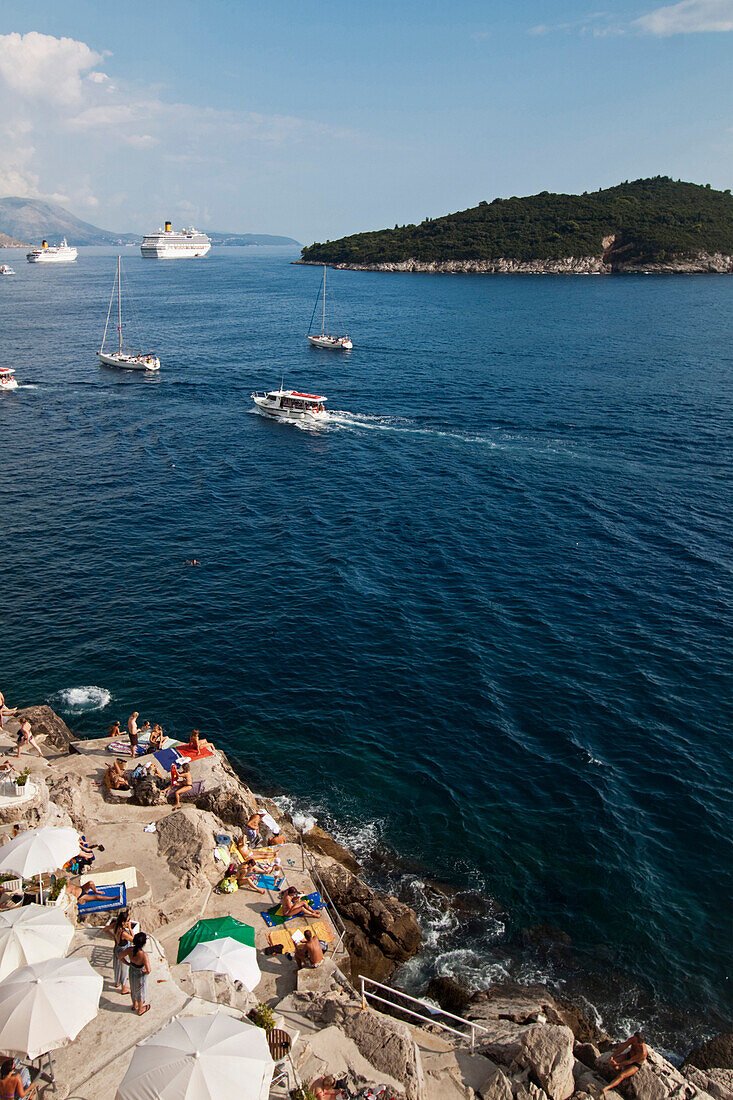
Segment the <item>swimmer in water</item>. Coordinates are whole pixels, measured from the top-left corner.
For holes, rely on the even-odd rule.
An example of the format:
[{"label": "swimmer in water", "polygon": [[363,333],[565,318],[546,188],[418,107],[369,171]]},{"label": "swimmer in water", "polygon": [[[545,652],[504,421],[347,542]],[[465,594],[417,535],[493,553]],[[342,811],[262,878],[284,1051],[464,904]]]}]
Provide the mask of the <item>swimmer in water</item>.
[{"label": "swimmer in water", "polygon": [[194,557],[194,559],[187,560],[186,565],[191,566],[196,566],[200,565],[200,562],[196,559]]}]

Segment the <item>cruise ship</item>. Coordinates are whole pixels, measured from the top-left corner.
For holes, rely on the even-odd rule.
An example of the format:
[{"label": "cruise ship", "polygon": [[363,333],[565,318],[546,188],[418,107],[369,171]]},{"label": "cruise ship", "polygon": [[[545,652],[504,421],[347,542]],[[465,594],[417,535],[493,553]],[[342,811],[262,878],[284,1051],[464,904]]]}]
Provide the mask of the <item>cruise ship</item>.
[{"label": "cruise ship", "polygon": [[171,221],[165,221],[165,228],[144,236],[141,246],[141,254],[143,258],[152,258],[163,259],[188,257],[193,258],[206,256],[211,247],[211,241],[205,234],[197,231],[192,227],[179,231],[173,231]]},{"label": "cruise ship", "polygon": [[32,249],[26,256],[28,263],[66,263],[76,261],[78,253],[76,248],[68,246],[66,238],[64,238],[59,246],[49,246],[47,240],[43,240],[40,248]]}]

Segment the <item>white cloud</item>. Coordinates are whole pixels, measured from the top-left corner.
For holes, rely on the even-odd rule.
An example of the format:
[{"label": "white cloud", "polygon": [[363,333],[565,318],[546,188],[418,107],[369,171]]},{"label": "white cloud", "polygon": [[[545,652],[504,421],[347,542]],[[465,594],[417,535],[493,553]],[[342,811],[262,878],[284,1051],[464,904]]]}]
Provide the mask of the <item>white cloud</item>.
[{"label": "white cloud", "polygon": [[83,76],[102,60],[102,56],[84,43],[70,38],[58,38],[33,31],[25,34],[13,33],[0,36],[0,76],[10,89],[24,97],[63,106],[73,105],[83,99]]},{"label": "white cloud", "polygon": [[634,21],[632,26],[645,33],[663,37],[679,34],[710,32],[727,32],[733,30],[733,0],[683,0],[677,4],[661,7]]}]

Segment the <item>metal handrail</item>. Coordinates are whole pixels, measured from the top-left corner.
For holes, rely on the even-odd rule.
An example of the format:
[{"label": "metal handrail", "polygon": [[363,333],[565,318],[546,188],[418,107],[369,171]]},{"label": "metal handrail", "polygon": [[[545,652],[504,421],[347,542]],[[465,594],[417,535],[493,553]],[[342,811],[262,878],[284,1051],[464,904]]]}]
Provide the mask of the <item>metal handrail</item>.
[{"label": "metal handrail", "polygon": [[479,1024],[460,1017],[441,1008],[430,1011],[430,1016],[414,1011],[365,989],[365,983],[378,988],[392,995],[400,996],[423,1008],[428,1008],[424,1001],[362,975],[360,979],[361,985],[362,1009],[367,1009],[367,998],[379,1002],[431,1025],[436,1026],[465,1040],[469,1037],[464,1033],[435,1018],[437,1014],[445,1016],[470,1028],[470,1048],[474,1052],[476,1031],[490,1034],[489,1029]]},{"label": "metal handrail", "polygon": [[318,887],[322,895],[329,904],[329,914],[339,930],[340,934],[333,951],[334,955],[339,951],[346,934],[346,927],[320,875],[314,862],[304,846],[303,833],[299,833],[303,870],[308,863],[308,871]]}]

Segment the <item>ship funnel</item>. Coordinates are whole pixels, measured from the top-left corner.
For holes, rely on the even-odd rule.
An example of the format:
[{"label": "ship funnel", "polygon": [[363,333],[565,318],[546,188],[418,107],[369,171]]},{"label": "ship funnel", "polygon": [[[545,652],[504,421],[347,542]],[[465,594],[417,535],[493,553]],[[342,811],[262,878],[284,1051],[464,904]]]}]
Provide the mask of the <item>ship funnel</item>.
[{"label": "ship funnel", "polygon": [[165,223],[165,232],[171,232],[172,226],[171,221],[166,220]]},{"label": "ship funnel", "polygon": [[42,249],[46,249],[48,246],[47,240],[43,239],[45,240],[42,240]]}]

